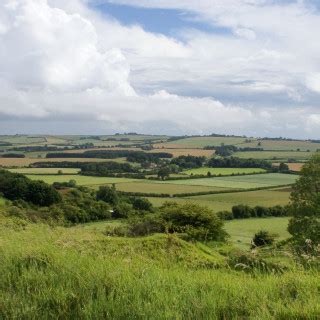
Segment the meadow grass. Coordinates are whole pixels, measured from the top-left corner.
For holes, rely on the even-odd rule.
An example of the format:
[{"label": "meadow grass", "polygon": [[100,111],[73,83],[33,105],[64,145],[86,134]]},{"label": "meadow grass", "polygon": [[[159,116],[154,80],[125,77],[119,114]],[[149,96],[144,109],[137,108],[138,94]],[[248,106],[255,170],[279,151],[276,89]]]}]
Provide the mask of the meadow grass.
[{"label": "meadow grass", "polygon": [[154,206],[158,207],[162,205],[165,201],[182,203],[189,202],[196,203],[200,205],[204,205],[208,207],[215,212],[229,210],[231,210],[233,205],[243,204],[248,205],[253,207],[258,205],[267,207],[271,207],[277,205],[284,205],[289,204],[290,190],[284,190],[281,189],[277,190],[263,190],[243,192],[224,193],[199,196],[195,196],[183,198],[157,198],[149,197],[148,199],[152,202]]},{"label": "meadow grass", "polygon": [[29,178],[33,180],[41,180],[49,184],[53,184],[55,182],[68,182],[71,180],[75,180],[77,184],[77,185],[84,186],[103,185],[117,183],[124,183],[136,181],[140,180],[125,178],[102,177],[87,176],[77,175],[25,175]]},{"label": "meadow grass", "polygon": [[319,286],[320,276],[317,270],[304,271],[293,267],[281,274],[265,273],[257,272],[253,274],[230,270],[227,266],[227,258],[214,249],[204,245],[188,243],[173,236],[157,235],[135,239],[106,237],[101,233],[90,230],[75,228],[51,228],[40,224],[22,225],[15,220],[9,221],[0,221],[0,250],[1,254],[0,271],[0,318],[5,319],[317,319],[320,313],[319,296]]},{"label": "meadow grass", "polygon": [[267,174],[246,175],[240,176],[217,177],[209,178],[192,179],[182,180],[169,180],[165,182],[157,182],[160,183],[166,183],[180,185],[190,185],[207,186],[227,188],[245,189],[274,186],[281,185],[293,184],[298,176],[296,175],[273,173],[269,173]]},{"label": "meadow grass", "polygon": [[197,175],[197,174],[201,175],[205,175],[209,172],[213,175],[223,175],[240,174],[261,173],[267,172],[266,171],[265,169],[257,168],[217,168],[203,167],[201,168],[197,168],[184,171],[184,173],[191,175],[192,174]]},{"label": "meadow grass", "polygon": [[8,170],[15,173],[26,174],[24,175],[33,174],[37,175],[40,174],[45,174],[43,175],[52,174],[58,174],[59,170],[60,172],[61,170],[62,174],[77,174],[80,170],[81,169],[73,168],[20,168],[18,169],[10,169]]},{"label": "meadow grass", "polygon": [[309,159],[312,155],[314,153],[310,152],[300,151],[301,152],[295,151],[250,151],[246,152],[236,152],[232,155],[235,157],[242,158],[251,158],[265,160],[282,160],[286,162],[289,159],[302,160]]},{"label": "meadow grass", "polygon": [[277,235],[276,240],[283,240],[289,238],[290,234],[288,233],[287,229],[289,218],[287,217],[271,217],[267,218],[261,218],[239,219],[233,220],[225,222],[225,229],[230,236],[230,241],[236,245],[245,248],[249,248],[252,240],[255,233],[261,230],[265,230]]}]

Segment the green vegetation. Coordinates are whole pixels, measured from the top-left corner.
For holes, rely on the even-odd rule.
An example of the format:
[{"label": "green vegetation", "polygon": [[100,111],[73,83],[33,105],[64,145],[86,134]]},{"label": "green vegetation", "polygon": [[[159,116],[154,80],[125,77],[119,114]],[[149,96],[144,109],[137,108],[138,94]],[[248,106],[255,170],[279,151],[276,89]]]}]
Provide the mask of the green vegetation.
[{"label": "green vegetation", "polygon": [[[264,187],[268,187],[285,185],[289,185],[294,183],[297,178],[296,175],[273,173],[268,174],[249,175],[241,176],[218,177],[210,178],[195,179],[183,180],[169,180],[164,183],[167,183],[181,185],[190,185],[207,186],[227,188],[244,189]],[[157,183],[163,183],[162,181]]]},{"label": "green vegetation", "polygon": [[247,152],[238,152],[234,153],[235,157],[247,159],[251,158],[265,160],[281,160],[288,161],[288,159],[301,160],[309,159],[312,155],[312,152],[298,151],[249,151]]},{"label": "green vegetation", "polygon": [[211,175],[226,175],[241,174],[262,173],[266,172],[266,170],[265,169],[255,168],[219,168],[201,167],[203,168],[198,168],[185,171],[183,172],[190,175],[192,174],[195,175],[206,175],[209,171]]},{"label": "green vegetation", "polygon": [[61,174],[77,174],[80,170],[81,169],[73,168],[21,168],[19,169],[9,169],[10,172],[13,172],[28,175],[36,175],[40,174],[45,175],[54,174],[52,175]]},{"label": "green vegetation", "polygon": [[277,240],[283,240],[289,238],[290,234],[288,233],[287,229],[289,218],[287,217],[271,217],[267,218],[254,218],[242,220],[241,219],[228,221],[225,224],[225,228],[227,232],[230,236],[230,241],[236,245],[242,248],[247,248],[251,245],[251,241],[255,233],[256,233],[263,229],[264,230],[277,234]]}]

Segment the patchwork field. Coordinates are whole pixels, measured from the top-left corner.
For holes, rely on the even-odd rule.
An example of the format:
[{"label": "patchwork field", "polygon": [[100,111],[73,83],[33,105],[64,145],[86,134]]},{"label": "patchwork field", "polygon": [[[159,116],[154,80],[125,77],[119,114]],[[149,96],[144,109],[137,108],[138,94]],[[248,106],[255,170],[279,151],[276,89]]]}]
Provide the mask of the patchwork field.
[{"label": "patchwork field", "polygon": [[213,187],[201,186],[185,185],[163,184],[148,182],[140,181],[142,182],[138,182],[122,183],[116,184],[117,190],[121,191],[130,192],[148,193],[167,194],[171,194],[169,195],[175,194],[188,193],[203,192],[218,191],[225,190],[225,188]]},{"label": "patchwork field", "polygon": [[94,162],[102,162],[107,161],[106,159],[102,159],[92,158],[89,160],[85,158],[66,158],[68,159],[62,158],[50,158],[46,159],[32,158],[0,158],[0,167],[26,167],[30,165],[31,164],[39,162],[61,162],[65,161],[72,162],[89,162],[87,161]]},{"label": "patchwork field", "polygon": [[258,168],[217,168],[201,167],[203,168],[198,168],[184,171],[184,173],[188,174],[189,175],[193,174],[196,175],[205,175],[209,172],[213,175],[223,175],[240,174],[261,173],[266,172],[266,170]]},{"label": "patchwork field", "polygon": [[137,181],[136,179],[119,178],[101,177],[95,177],[76,175],[25,175],[29,178],[33,180],[41,180],[49,184],[53,184],[55,182],[67,182],[71,180],[75,180],[76,181],[78,185],[86,186],[103,185],[117,183],[126,183],[130,182]]},{"label": "patchwork field", "polygon": [[168,201],[172,201],[180,203],[191,202],[206,206],[207,206],[215,212],[227,210],[231,210],[232,206],[240,204],[248,205],[253,207],[259,205],[267,207],[270,207],[278,205],[284,205],[289,204],[290,190],[282,189],[277,190],[263,190],[243,192],[224,193],[199,196],[188,197],[184,198],[148,198],[156,207],[161,206],[164,202]]},{"label": "patchwork field", "polygon": [[277,240],[283,240],[289,237],[290,235],[287,230],[288,223],[289,219],[288,217],[272,217],[268,218],[256,218],[237,220],[227,221],[225,224],[225,229],[230,235],[230,241],[238,246],[243,247],[250,247],[252,239],[255,233],[261,230],[265,230],[278,235]]},{"label": "patchwork field", "polygon": [[266,160],[281,160],[288,161],[288,159],[303,160],[310,158],[312,156],[312,152],[296,151],[250,151],[248,152],[237,152],[233,154],[234,157],[245,158],[265,159]]},{"label": "patchwork field", "polygon": [[154,149],[149,152],[155,153],[153,152],[165,152],[170,153],[175,157],[192,155],[190,156],[197,156],[212,157],[214,154],[214,150],[193,149],[189,149],[177,148],[175,149],[173,148],[161,148],[157,149]]},{"label": "patchwork field", "polygon": [[245,189],[265,187],[269,187],[281,185],[288,185],[294,183],[297,178],[297,175],[284,174],[274,173],[269,173],[267,174],[248,175],[240,176],[217,177],[209,178],[194,179],[182,180],[174,180],[163,182],[157,182],[160,183],[166,183],[180,185],[191,185],[206,186],[227,188],[240,189]]},{"label": "patchwork field", "polygon": [[260,144],[258,146],[258,141],[254,141],[250,143],[246,143],[245,147],[257,147],[262,148],[265,150],[288,150],[288,151],[292,150],[297,151],[298,148],[301,151],[306,151],[308,150],[313,151],[317,151],[320,147],[320,143],[314,143],[310,141],[299,141],[273,140],[259,140]]},{"label": "patchwork field", "polygon": [[59,173],[59,171],[63,172],[60,174],[77,174],[80,170],[81,169],[71,168],[22,168],[20,169],[9,169],[9,171],[23,174],[28,175],[32,174],[37,175],[41,174],[46,175],[50,174],[55,175]]},{"label": "patchwork field", "polygon": [[159,144],[156,144],[155,147],[160,148],[162,147],[167,148],[202,148],[206,146],[220,146],[221,144],[225,144],[227,145],[244,143],[246,139],[247,138],[237,137],[191,137],[189,138],[181,139]]}]

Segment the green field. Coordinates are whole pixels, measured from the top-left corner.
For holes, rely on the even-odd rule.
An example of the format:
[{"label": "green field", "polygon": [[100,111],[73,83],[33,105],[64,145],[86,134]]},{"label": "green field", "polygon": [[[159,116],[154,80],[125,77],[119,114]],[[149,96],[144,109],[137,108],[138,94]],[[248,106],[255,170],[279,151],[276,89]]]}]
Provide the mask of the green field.
[{"label": "green field", "polygon": [[273,217],[271,218],[259,218],[243,219],[228,221],[225,224],[225,230],[229,233],[231,242],[237,245],[245,248],[250,246],[253,235],[257,232],[261,230],[265,230],[271,233],[278,234],[276,240],[282,240],[288,238],[290,235],[287,230],[288,223],[289,219],[288,217]]},{"label": "green field", "polygon": [[206,146],[220,146],[221,144],[232,145],[237,144],[244,143],[246,139],[241,137],[189,137],[191,138],[186,138],[164,143],[163,146],[166,147],[192,148],[202,148]]},{"label": "green field", "polygon": [[79,186],[80,185],[86,186],[103,185],[117,183],[126,183],[130,182],[137,181],[136,179],[119,178],[105,177],[93,177],[89,176],[73,175],[25,175],[29,178],[33,180],[41,180],[49,184],[53,184],[55,182],[67,182],[71,180],[75,180]]},{"label": "green field", "polygon": [[116,184],[117,190],[122,191],[128,192],[151,193],[164,194],[168,194],[172,195],[173,194],[186,193],[203,192],[218,191],[225,190],[225,188],[215,187],[201,186],[185,185],[165,184],[167,183],[162,184],[156,183],[149,181],[144,180],[142,181],[136,182],[122,183]]},{"label": "green field", "polygon": [[279,160],[288,161],[288,159],[301,160],[309,159],[312,155],[312,152],[296,151],[249,151],[247,152],[236,152],[232,155],[235,157],[244,158],[251,158],[269,160]]},{"label": "green field", "polygon": [[266,170],[258,168],[217,168],[204,167],[200,168],[197,168],[184,171],[184,173],[188,174],[189,175],[193,174],[196,175],[205,175],[209,172],[213,175],[225,175],[240,174],[261,173],[266,172]]},{"label": "green field", "polygon": [[[257,147],[262,148],[265,150],[280,150],[297,151],[298,148],[301,151],[308,151],[306,150],[315,151],[319,149],[320,149],[320,143],[314,143],[310,141],[301,141],[297,140],[293,141],[279,140],[259,140],[261,144],[262,145],[258,145],[258,143],[256,140],[250,143],[248,143],[242,146],[248,147]],[[242,147],[240,144],[239,147]]]},{"label": "green field", "polygon": [[254,175],[234,176],[223,177],[203,178],[198,179],[176,180],[171,180],[164,182],[157,182],[160,183],[166,183],[180,185],[190,185],[207,186],[227,188],[241,189],[245,189],[265,187],[270,187],[280,185],[288,185],[294,183],[298,176],[296,175],[273,173],[269,173],[267,174],[258,174]]},{"label": "green field", "polygon": [[149,198],[153,205],[157,207],[162,205],[165,201],[172,201],[180,203],[191,202],[196,203],[200,205],[207,206],[215,212],[227,210],[231,210],[232,206],[240,204],[245,204],[253,207],[259,205],[267,207],[271,207],[277,205],[285,205],[289,203],[290,191],[283,189],[277,190],[265,190],[242,192],[225,193],[179,198]]},{"label": "green field", "polygon": [[41,174],[45,175],[52,174],[58,174],[59,171],[62,171],[62,174],[77,174],[80,170],[81,169],[73,168],[23,168],[19,169],[9,169],[9,171],[17,173],[26,174],[24,175],[33,174]]}]

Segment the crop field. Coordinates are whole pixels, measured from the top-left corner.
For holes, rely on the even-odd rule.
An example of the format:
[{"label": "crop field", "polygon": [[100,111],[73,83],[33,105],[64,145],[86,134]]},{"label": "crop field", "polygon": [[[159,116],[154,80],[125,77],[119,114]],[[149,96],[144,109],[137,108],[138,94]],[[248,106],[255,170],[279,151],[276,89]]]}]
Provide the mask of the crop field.
[{"label": "crop field", "polygon": [[68,182],[71,180],[75,180],[78,185],[86,186],[103,185],[117,183],[124,183],[136,181],[138,180],[134,179],[121,178],[103,177],[93,177],[89,176],[73,175],[25,175],[29,178],[33,180],[41,180],[49,184],[53,184],[55,182]]},{"label": "crop field", "polygon": [[189,175],[193,174],[196,175],[205,175],[209,172],[213,175],[223,175],[240,174],[261,173],[267,172],[266,171],[266,170],[258,168],[219,168],[201,167],[203,168],[198,168],[184,171],[184,173],[188,174]]},{"label": "crop field", "polygon": [[265,150],[280,150],[297,151],[298,148],[301,151],[306,151],[308,150],[313,151],[317,151],[320,147],[320,143],[314,143],[310,141],[296,141],[274,140],[260,140],[258,141],[262,144],[260,145],[259,146],[257,141],[254,141],[250,143],[246,143],[245,146],[248,147],[257,147],[262,148]]},{"label": "crop field", "polygon": [[269,187],[281,185],[286,185],[293,184],[297,178],[297,175],[284,174],[274,173],[269,173],[267,174],[246,175],[240,176],[217,177],[209,178],[192,179],[180,180],[174,180],[163,182],[157,182],[160,183],[167,183],[181,185],[194,185],[207,186],[227,188],[240,189],[245,189],[265,187]]},{"label": "crop field", "polygon": [[117,190],[122,191],[128,192],[151,193],[164,194],[168,194],[172,195],[173,194],[188,193],[201,192],[218,191],[225,190],[225,188],[213,187],[201,186],[185,185],[163,184],[142,181],[140,182],[120,183],[116,185]]},{"label": "crop field", "polygon": [[199,156],[210,157],[214,155],[214,150],[210,150],[196,149],[192,149],[174,148],[161,148],[157,149],[154,149],[149,152],[155,153],[158,152],[163,152],[170,153],[175,157],[192,155],[190,156]]},{"label": "crop field", "polygon": [[46,138],[42,136],[27,136],[21,135],[23,136],[16,135],[18,136],[3,136],[1,137],[1,141],[5,142],[9,142],[9,143],[21,145],[22,144],[26,144],[30,145],[31,144],[42,143],[46,142]]},{"label": "crop field", "polygon": [[283,240],[289,237],[290,235],[287,230],[288,223],[289,219],[288,217],[271,217],[269,218],[259,218],[241,219],[229,221],[225,222],[225,229],[230,235],[230,241],[238,246],[243,247],[250,247],[251,241],[255,233],[261,230],[265,230],[271,233],[278,235],[276,240]]},{"label": "crop field", "polygon": [[62,173],[63,174],[77,174],[80,170],[81,169],[73,168],[22,168],[20,169],[10,169],[9,171],[17,173],[19,173],[27,175],[40,175],[38,174],[48,175],[50,174],[55,175],[59,173],[60,170]]},{"label": "crop field", "polygon": [[[301,171],[302,167],[303,167],[304,163],[285,163],[288,165],[289,169],[289,170],[297,172]],[[281,164],[279,163],[273,163],[273,166],[278,166]]]},{"label": "crop field", "polygon": [[50,158],[46,159],[36,158],[0,158],[0,166],[7,167],[26,167],[32,164],[39,162],[61,162],[65,161],[72,162],[89,162],[87,161],[94,162],[103,162],[107,161],[106,159],[90,158],[91,159],[85,158]]},{"label": "crop field", "polygon": [[156,144],[155,147],[158,148],[164,147],[165,148],[202,148],[206,146],[219,146],[222,144],[231,145],[237,144],[244,143],[246,139],[241,137],[189,137],[191,138],[187,138],[164,143],[160,144]]},{"label": "crop field", "polygon": [[288,159],[303,160],[310,158],[312,156],[312,152],[296,151],[250,151],[248,152],[237,152],[233,154],[234,157],[245,158],[265,159],[266,160],[281,160],[288,161]]},{"label": "crop field", "polygon": [[243,192],[226,193],[197,196],[182,198],[149,198],[153,205],[157,207],[162,205],[166,201],[172,201],[180,203],[190,202],[195,203],[202,205],[207,206],[215,212],[229,210],[235,205],[241,204],[248,205],[253,207],[258,205],[268,207],[279,205],[284,205],[289,204],[290,190],[285,190],[280,189],[276,190],[263,190]]}]

